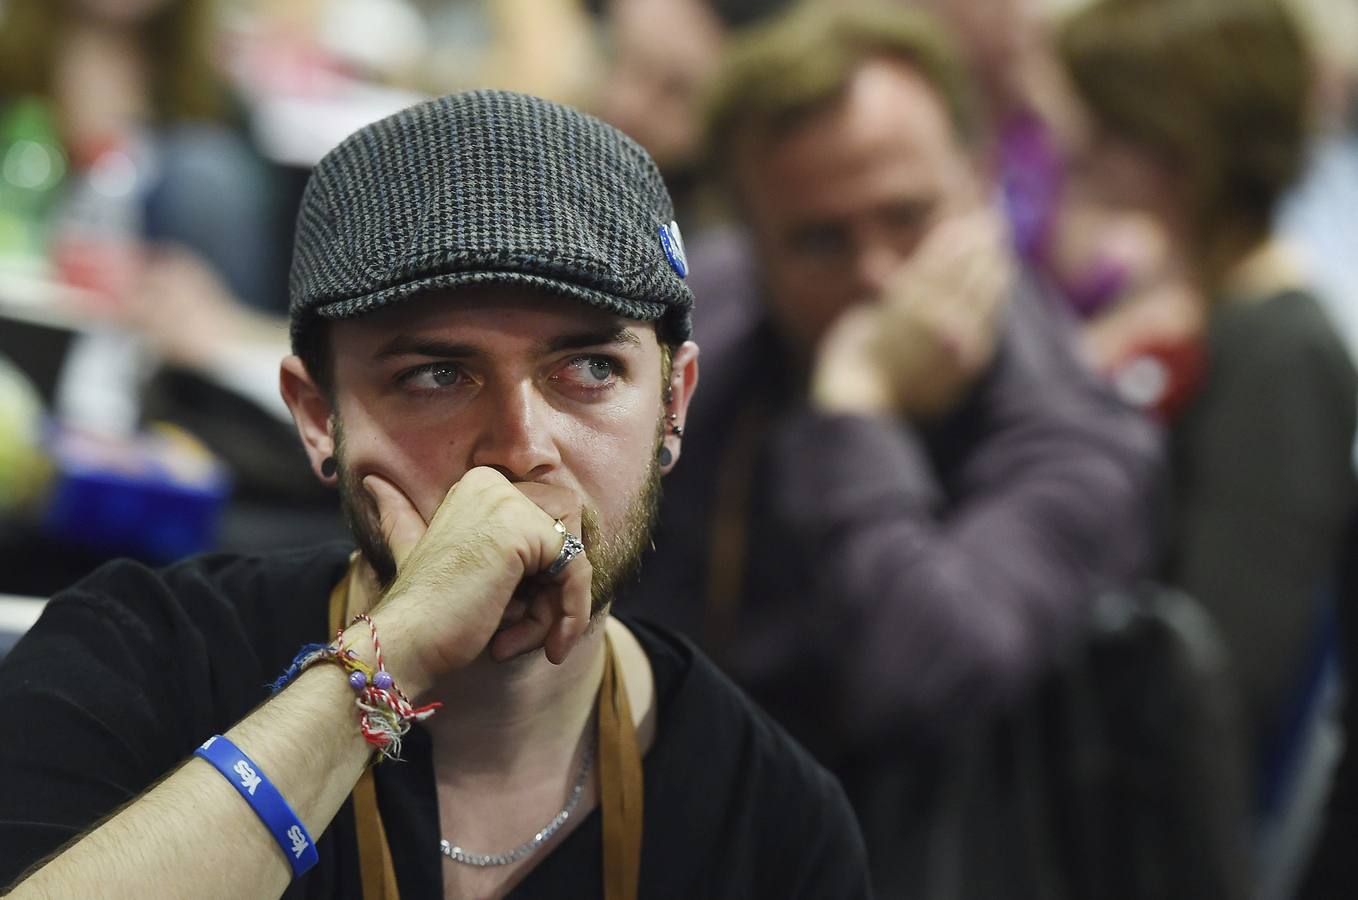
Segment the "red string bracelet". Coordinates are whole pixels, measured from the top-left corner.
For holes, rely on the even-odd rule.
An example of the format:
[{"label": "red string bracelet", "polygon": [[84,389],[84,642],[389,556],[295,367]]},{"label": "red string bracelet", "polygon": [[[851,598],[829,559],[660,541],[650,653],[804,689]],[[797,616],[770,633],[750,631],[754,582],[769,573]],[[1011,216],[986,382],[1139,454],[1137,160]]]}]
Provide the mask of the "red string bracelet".
[{"label": "red string bracelet", "polygon": [[401,738],[407,733],[412,723],[429,719],[442,704],[434,702],[418,707],[413,706],[386,668],[376,626],[367,614],[357,614],[349,625],[362,621],[368,623],[376,662],[376,670],[359,660],[353,651],[343,646],[343,630],[337,637],[338,651],[335,658],[349,673],[349,683],[357,693],[356,704],[360,710],[360,729],[366,741],[387,758],[399,759]]}]

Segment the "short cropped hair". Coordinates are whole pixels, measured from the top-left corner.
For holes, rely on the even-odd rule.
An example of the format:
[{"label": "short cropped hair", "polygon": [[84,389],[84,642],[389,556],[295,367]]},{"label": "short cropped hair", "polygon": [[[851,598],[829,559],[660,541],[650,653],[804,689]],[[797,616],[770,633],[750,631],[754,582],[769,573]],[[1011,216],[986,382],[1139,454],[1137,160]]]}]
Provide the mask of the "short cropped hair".
[{"label": "short cropped hair", "polygon": [[1268,234],[1276,203],[1301,170],[1309,128],[1309,102],[1313,71],[1302,32],[1279,0],[1100,0],[1072,16],[1060,29],[1059,51],[1077,89],[1101,131],[1147,149],[1186,175],[1196,245],[1194,249],[1211,281]]},{"label": "short cropped hair", "polygon": [[790,11],[747,33],[731,45],[713,82],[706,113],[708,152],[716,171],[730,173],[735,155],[747,143],[763,144],[840,100],[863,65],[877,59],[898,60],[918,72],[934,89],[944,104],[960,144],[970,147],[980,143],[983,131],[975,91],[962,61],[944,28],[925,12],[913,8],[877,3],[826,4],[805,0]]}]

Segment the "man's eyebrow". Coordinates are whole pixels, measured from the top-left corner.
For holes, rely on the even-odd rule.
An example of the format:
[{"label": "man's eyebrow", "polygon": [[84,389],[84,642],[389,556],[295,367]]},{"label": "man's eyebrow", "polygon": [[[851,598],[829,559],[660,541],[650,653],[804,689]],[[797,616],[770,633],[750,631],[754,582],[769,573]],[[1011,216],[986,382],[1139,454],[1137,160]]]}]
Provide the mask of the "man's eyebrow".
[{"label": "man's eyebrow", "polygon": [[384,344],[374,355],[374,359],[381,360],[404,356],[425,356],[439,358],[466,358],[480,355],[481,351],[474,346],[436,339],[404,335],[399,335]]},{"label": "man's eyebrow", "polygon": [[543,344],[543,352],[548,353],[610,345],[624,345],[641,346],[641,340],[624,326],[618,326],[599,330],[567,334],[551,339]]}]

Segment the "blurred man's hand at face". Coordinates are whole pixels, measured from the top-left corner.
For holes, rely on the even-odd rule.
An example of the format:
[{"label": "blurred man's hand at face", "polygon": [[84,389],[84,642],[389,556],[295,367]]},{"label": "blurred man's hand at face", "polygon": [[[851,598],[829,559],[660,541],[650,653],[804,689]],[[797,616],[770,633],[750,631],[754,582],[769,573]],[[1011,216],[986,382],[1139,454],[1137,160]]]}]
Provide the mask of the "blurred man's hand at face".
[{"label": "blurred man's hand at face", "polygon": [[943,101],[922,77],[903,63],[883,60],[866,63],[850,83],[847,94],[832,106],[762,142],[751,139],[738,153],[736,171],[746,214],[760,257],[770,302],[780,329],[809,359],[841,313],[860,302],[880,299],[892,278],[934,224],[977,205],[982,195],[978,176],[965,148],[960,145]]},{"label": "blurred man's hand at face", "polygon": [[947,218],[931,228],[914,254],[896,271],[879,300],[857,305],[839,317],[819,347],[810,384],[814,404],[825,410],[902,416],[915,422],[941,418],[958,408],[994,357],[1013,276],[1007,231],[998,214],[987,210]]}]

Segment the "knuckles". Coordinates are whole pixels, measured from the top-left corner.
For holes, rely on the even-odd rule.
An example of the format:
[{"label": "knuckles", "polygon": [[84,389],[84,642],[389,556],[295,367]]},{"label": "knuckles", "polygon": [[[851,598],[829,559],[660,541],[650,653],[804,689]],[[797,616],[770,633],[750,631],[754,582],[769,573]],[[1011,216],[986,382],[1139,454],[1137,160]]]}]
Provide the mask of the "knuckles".
[{"label": "knuckles", "polygon": [[[525,575],[548,567],[560,545],[549,510],[579,508],[574,493],[560,485],[515,485],[494,469],[482,467],[470,470],[446,493],[427,530],[401,566],[396,579],[383,598],[384,613],[403,623],[424,623],[409,630],[411,643],[425,648],[416,655],[429,672],[436,673],[464,666],[484,650],[505,607]],[[593,566],[584,553],[565,570],[565,584],[534,586],[545,598],[561,591],[587,604]]]},{"label": "knuckles", "polygon": [[469,470],[447,492],[421,544],[409,560],[411,570],[424,568],[434,580],[449,578],[460,568],[496,569],[496,562],[520,573],[546,566],[559,547],[552,525],[555,515],[547,510],[559,510],[564,519],[566,511],[579,505],[575,495],[566,487],[539,483],[512,484],[498,469],[478,467]]}]

